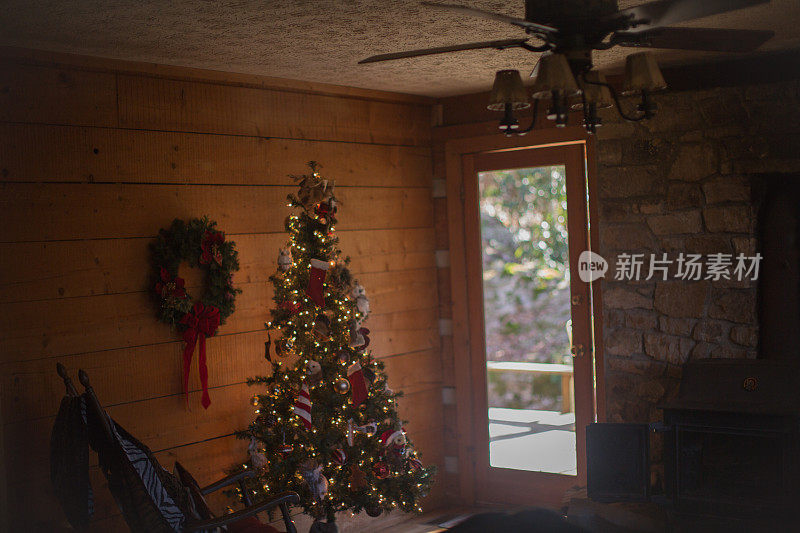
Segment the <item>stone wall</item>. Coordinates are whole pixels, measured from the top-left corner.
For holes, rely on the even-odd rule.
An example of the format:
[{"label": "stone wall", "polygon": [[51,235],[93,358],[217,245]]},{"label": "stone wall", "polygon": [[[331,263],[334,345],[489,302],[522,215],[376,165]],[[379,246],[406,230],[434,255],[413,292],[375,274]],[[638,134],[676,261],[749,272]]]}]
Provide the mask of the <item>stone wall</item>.
[{"label": "stone wall", "polygon": [[[791,82],[669,93],[655,97],[660,109],[655,119],[637,124],[612,120],[612,111],[598,133],[600,254],[611,263],[603,289],[604,340],[606,373],[607,420],[613,422],[648,422],[662,419],[657,406],[676,395],[683,363],[699,357],[753,358],[758,356],[757,284],[751,281],[706,280],[686,281],[674,278],[678,253],[753,255],[758,248],[756,223],[759,193],[768,175],[800,172],[800,82]],[[666,282],[658,275],[649,281],[615,280],[615,266],[621,253],[645,253],[642,278],[647,277],[650,255],[667,253],[673,264]],[[633,106],[635,102],[625,99],[622,105]]]}]

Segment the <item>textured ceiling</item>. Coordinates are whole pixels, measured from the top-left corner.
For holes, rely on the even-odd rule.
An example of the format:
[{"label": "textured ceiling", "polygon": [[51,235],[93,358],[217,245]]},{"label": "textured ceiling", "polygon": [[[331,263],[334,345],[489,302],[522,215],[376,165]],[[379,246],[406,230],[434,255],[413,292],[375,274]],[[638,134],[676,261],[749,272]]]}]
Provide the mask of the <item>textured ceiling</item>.
[{"label": "textured ceiling", "polygon": [[[469,93],[488,89],[497,69],[516,68],[526,73],[535,64],[538,54],[519,50],[479,50],[357,66],[357,60],[373,54],[444,45],[525,36],[520,29],[500,23],[426,9],[415,0],[293,0],[289,1],[117,0],[1,0],[0,5],[0,44],[112,58],[160,63],[435,96]],[[773,0],[768,4],[682,24],[688,26],[771,29],[777,36],[761,47],[763,51],[800,47],[800,2],[796,0]],[[469,6],[520,17],[524,16],[523,0],[453,0]],[[617,69],[630,49],[616,49],[595,53],[595,65],[607,69]],[[722,54],[658,51],[664,63],[693,61]],[[621,7],[644,3],[636,0],[620,0]]]}]

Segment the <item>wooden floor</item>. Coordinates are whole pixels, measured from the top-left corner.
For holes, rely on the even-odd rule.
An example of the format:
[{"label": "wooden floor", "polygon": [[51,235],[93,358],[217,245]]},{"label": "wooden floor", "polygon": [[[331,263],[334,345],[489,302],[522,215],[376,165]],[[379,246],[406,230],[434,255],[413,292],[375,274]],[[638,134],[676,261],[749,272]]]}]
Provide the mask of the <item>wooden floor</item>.
[{"label": "wooden floor", "polygon": [[446,531],[448,528],[456,525],[474,514],[485,511],[486,509],[464,508],[445,508],[427,513],[403,522],[380,529],[376,530],[381,533],[430,533]]}]

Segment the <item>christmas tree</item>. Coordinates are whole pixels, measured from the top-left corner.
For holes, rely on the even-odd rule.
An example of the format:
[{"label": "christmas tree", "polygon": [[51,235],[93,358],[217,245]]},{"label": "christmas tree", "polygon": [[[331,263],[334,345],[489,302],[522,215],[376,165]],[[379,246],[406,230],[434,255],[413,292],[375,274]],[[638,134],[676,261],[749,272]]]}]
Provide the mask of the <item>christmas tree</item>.
[{"label": "christmas tree", "polygon": [[327,530],[334,530],[335,512],[365,510],[371,517],[396,508],[406,511],[420,511],[419,500],[429,490],[436,467],[424,468],[398,417],[396,399],[402,395],[389,389],[382,361],[376,360],[368,349],[370,332],[363,325],[370,311],[364,289],[348,270],[349,258],[342,258],[334,228],[337,208],[333,185],[321,177],[317,163],[310,161],[311,175],[291,176],[299,185],[299,193],[288,195],[289,205],[297,210],[285,220],[290,244],[280,251],[277,273],[270,277],[276,306],[271,311],[265,355],[273,373],[248,381],[264,389],[251,399],[257,416],[248,428],[237,435],[250,441],[250,463],[260,474],[247,488],[265,496],[272,492],[288,490],[299,492],[304,511],[318,520],[327,519]]}]

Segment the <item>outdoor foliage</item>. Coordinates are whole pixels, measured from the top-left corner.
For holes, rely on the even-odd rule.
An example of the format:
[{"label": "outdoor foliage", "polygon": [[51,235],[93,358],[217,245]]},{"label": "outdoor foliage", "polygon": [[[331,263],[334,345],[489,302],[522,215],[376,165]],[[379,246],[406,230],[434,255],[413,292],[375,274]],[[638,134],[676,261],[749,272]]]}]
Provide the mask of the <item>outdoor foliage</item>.
[{"label": "outdoor foliage", "polygon": [[[563,363],[569,354],[568,323],[570,317],[566,186],[564,166],[554,166],[480,173],[480,206],[483,247],[484,295],[487,348],[487,359],[497,361],[524,361],[548,363]],[[494,375],[490,382],[490,407],[545,408],[556,402],[557,388],[548,384],[550,378],[546,376],[534,395],[530,381],[515,384],[513,379],[502,382]]]}]

